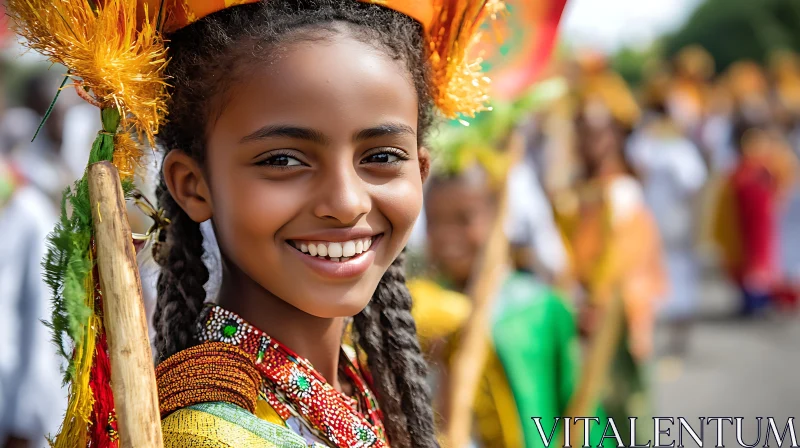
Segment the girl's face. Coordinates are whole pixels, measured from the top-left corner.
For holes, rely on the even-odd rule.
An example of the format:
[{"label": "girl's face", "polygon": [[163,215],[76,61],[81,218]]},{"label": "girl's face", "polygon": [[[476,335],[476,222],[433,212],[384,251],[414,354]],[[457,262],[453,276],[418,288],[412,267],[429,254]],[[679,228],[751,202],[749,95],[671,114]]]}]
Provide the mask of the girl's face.
[{"label": "girl's face", "polygon": [[487,188],[464,180],[451,180],[438,185],[431,189],[425,200],[428,243],[428,254],[432,262],[441,270],[443,275],[460,287],[465,286],[468,282],[480,253],[490,235],[492,223],[495,211],[492,205],[493,200]]},{"label": "girl's face", "polygon": [[600,163],[611,155],[619,152],[621,148],[621,144],[613,124],[601,125],[594,125],[583,119],[579,119],[577,123],[578,152],[586,164],[593,169],[597,167]]},{"label": "girl's face", "polygon": [[[226,268],[224,282],[252,282],[306,313],[323,318],[355,315],[366,306],[385,271],[405,245],[422,206],[422,189],[417,131],[418,107],[416,91],[403,62],[393,60],[372,46],[356,41],[346,30],[321,39],[299,41],[282,47],[270,63],[254,63],[248,76],[228,92],[219,115],[211,119],[206,130],[207,145],[204,171],[194,167],[197,179],[182,181],[196,191],[181,205],[195,221],[212,218]],[[189,159],[180,152],[165,161],[165,172],[170,178],[170,159]]]}]

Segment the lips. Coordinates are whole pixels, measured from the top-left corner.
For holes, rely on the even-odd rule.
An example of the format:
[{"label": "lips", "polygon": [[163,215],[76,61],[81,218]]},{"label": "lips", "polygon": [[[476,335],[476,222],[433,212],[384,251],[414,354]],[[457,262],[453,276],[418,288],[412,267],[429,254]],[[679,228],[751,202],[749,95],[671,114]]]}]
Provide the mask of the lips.
[{"label": "lips", "polygon": [[322,277],[333,279],[342,279],[355,277],[365,273],[375,260],[375,249],[382,239],[383,233],[369,237],[362,237],[341,241],[307,240],[303,239],[287,240],[288,245],[292,248],[291,252],[295,253],[306,265]]}]

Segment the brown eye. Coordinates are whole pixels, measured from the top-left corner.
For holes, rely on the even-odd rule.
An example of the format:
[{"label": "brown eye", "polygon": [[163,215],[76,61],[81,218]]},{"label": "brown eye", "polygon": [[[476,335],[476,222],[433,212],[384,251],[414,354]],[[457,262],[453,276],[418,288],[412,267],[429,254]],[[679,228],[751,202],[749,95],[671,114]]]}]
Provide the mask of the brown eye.
[{"label": "brown eye", "polygon": [[366,156],[361,163],[390,164],[397,163],[409,159],[408,155],[402,150],[394,148],[386,148]]},{"label": "brown eye", "polygon": [[286,155],[274,155],[276,156],[269,157],[258,163],[260,165],[283,167],[299,166],[304,165],[299,160],[293,157]]},{"label": "brown eye", "polygon": [[364,160],[368,163],[390,163],[398,161],[400,158],[393,154],[381,153],[380,154],[376,154],[369,157]]}]

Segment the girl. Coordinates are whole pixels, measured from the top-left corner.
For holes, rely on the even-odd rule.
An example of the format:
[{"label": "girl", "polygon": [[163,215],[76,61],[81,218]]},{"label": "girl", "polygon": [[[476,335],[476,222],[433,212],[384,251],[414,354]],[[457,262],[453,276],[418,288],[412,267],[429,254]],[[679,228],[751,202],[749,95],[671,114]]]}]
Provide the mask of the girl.
[{"label": "girl", "polygon": [[[350,0],[244,0],[218,4],[188,1],[167,20],[170,86],[169,121],[157,137],[166,152],[158,198],[170,222],[160,257],[162,264],[155,315],[158,384],[166,446],[359,446],[436,447],[431,406],[403,269],[403,249],[420,210],[429,157],[422,144],[433,119],[434,103],[443,87],[429,63],[430,36],[442,35],[440,18],[461,8],[482,17],[488,2],[375,2],[389,7]],[[223,276],[217,305],[204,307],[209,271],[205,264],[200,223],[210,220],[220,248]],[[340,347],[351,315],[358,357]],[[370,372],[360,365],[365,358]]]}]

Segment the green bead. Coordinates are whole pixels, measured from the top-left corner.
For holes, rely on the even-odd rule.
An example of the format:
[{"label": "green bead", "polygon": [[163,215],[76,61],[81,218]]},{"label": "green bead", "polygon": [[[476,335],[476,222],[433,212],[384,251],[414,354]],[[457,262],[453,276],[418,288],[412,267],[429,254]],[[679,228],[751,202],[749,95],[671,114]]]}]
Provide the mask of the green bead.
[{"label": "green bead", "polygon": [[297,386],[300,391],[305,391],[309,389],[311,385],[309,379],[305,376],[302,375],[297,377]]},{"label": "green bead", "polygon": [[238,327],[235,325],[229,324],[224,326],[223,331],[223,335],[226,337],[231,337],[237,333]]}]

